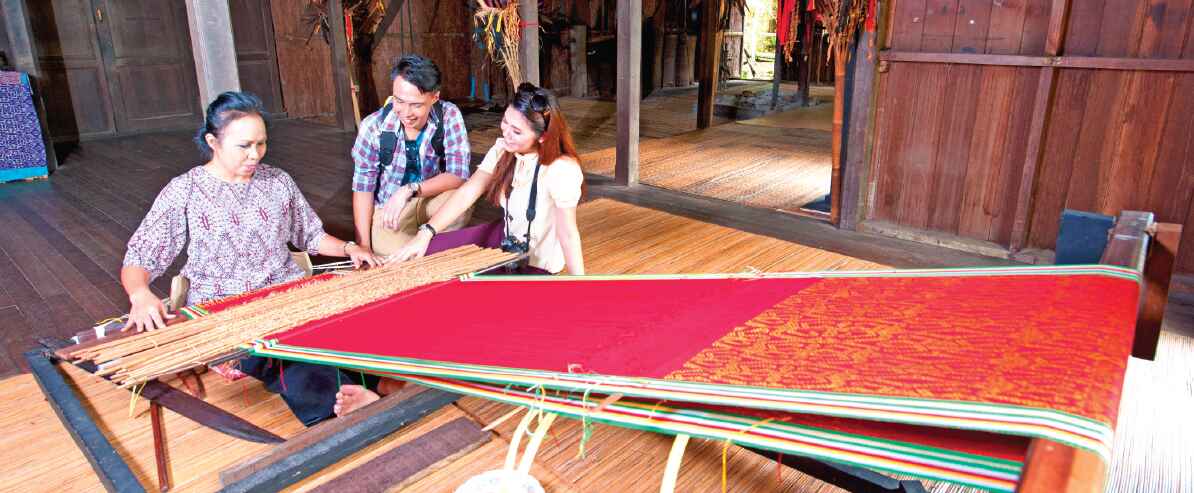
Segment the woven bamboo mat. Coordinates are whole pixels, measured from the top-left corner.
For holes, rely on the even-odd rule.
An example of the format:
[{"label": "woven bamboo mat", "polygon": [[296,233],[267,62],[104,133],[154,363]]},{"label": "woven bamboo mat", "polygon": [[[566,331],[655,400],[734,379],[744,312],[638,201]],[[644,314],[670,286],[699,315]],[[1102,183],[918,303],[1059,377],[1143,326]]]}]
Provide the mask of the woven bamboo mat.
[{"label": "woven bamboo mat", "polygon": [[[832,160],[830,152],[831,136],[829,132],[811,129],[771,127],[738,123],[729,123],[664,139],[645,140],[640,143],[640,181],[655,186],[761,208],[794,210],[827,194],[831,184]],[[586,172],[609,176],[613,175],[615,148],[582,155],[581,163]]]}]

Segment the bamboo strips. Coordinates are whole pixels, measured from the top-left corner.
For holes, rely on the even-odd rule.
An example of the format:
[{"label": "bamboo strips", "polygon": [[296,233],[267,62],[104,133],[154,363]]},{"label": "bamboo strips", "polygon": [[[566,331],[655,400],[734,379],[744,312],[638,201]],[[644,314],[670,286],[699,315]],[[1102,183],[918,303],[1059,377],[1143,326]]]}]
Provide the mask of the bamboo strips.
[{"label": "bamboo strips", "polygon": [[97,375],[108,376],[122,387],[131,387],[153,379],[205,364],[236,350],[240,346],[261,338],[350,310],[404,291],[453,278],[512,260],[515,255],[469,245],[457,248],[414,261],[394,264],[334,277],[325,281],[304,285],[173,326],[86,348],[70,353],[72,359],[93,361],[105,364]]}]

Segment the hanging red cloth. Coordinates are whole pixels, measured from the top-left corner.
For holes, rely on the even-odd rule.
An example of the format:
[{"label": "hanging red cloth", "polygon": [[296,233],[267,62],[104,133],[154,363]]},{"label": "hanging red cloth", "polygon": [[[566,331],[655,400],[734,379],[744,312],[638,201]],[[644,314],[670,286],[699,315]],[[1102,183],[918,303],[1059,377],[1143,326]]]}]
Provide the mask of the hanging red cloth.
[{"label": "hanging red cloth", "polygon": [[877,27],[876,17],[877,5],[877,0],[868,0],[867,12],[865,22],[865,28],[866,32],[875,32]]},{"label": "hanging red cloth", "polygon": [[796,9],[799,0],[777,0],[777,13],[778,11],[776,33],[778,37],[779,45],[782,46],[787,44],[793,15]]}]

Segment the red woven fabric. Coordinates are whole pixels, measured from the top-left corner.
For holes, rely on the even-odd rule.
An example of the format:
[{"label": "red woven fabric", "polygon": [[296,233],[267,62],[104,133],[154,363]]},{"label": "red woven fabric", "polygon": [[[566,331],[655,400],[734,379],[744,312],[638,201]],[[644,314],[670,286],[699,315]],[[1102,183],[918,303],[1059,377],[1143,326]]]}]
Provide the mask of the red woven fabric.
[{"label": "red woven fabric", "polygon": [[238,305],[266,297],[274,293],[285,291],[295,288],[317,283],[332,277],[334,275],[329,273],[300,279],[271,286],[262,289],[208,302],[200,305],[202,308],[211,312],[217,312]]},{"label": "red woven fabric", "polygon": [[828,278],[784,301],[728,334],[667,377],[677,380],[863,394],[987,402],[1060,410],[1114,425],[1134,331],[1138,287],[1134,281],[1097,275],[900,278]]},{"label": "red woven fabric", "polygon": [[784,299],[820,281],[813,279],[695,280],[585,281],[449,281],[413,294],[407,293],[345,314],[306,325],[275,336],[282,344],[389,356],[563,372],[577,372],[660,378],[674,370],[726,333]]}]

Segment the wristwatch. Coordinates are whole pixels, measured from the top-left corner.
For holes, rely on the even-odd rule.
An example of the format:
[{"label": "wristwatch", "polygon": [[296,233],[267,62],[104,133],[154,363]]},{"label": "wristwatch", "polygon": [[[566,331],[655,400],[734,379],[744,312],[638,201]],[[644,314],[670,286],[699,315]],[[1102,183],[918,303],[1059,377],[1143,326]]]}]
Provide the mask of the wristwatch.
[{"label": "wristwatch", "polygon": [[347,249],[351,246],[357,245],[357,243],[353,241],[349,240],[344,243],[343,250],[343,256],[348,257],[349,255],[347,251]]},{"label": "wristwatch", "polygon": [[433,237],[437,235],[438,233],[435,228],[428,223],[423,223],[419,228],[419,229],[428,231],[431,235]]}]

